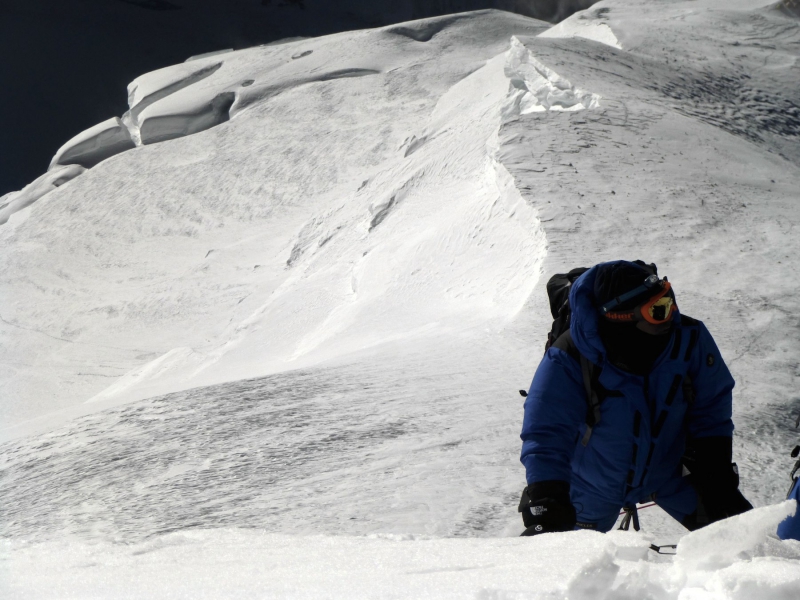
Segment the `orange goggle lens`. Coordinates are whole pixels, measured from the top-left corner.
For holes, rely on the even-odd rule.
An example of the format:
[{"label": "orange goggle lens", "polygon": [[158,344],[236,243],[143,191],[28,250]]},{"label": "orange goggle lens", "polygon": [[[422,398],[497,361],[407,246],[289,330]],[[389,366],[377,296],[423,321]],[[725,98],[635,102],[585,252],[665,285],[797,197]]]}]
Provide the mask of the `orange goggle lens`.
[{"label": "orange goggle lens", "polygon": [[660,325],[670,321],[677,307],[670,291],[672,285],[668,282],[664,282],[661,291],[644,304],[630,311],[610,311],[605,313],[604,317],[609,320],[616,322],[633,322],[643,320],[655,325]]},{"label": "orange goggle lens", "polygon": [[659,325],[668,322],[672,317],[673,313],[677,308],[670,293],[671,285],[667,280],[664,284],[660,293],[655,296],[642,306],[640,310],[641,315],[648,323]]}]

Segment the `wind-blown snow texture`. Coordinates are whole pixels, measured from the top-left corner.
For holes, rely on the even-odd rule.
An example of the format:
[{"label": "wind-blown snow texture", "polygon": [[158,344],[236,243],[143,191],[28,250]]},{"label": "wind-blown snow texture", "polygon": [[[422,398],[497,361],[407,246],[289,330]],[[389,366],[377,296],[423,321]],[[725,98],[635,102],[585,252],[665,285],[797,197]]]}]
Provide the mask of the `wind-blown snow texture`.
[{"label": "wind-blown snow texture", "polygon": [[[3,439],[0,488],[3,581],[12,597],[52,597],[60,589],[111,597],[266,595],[287,597],[676,598],[795,598],[800,592],[797,543],[770,535],[794,504],[775,506],[785,495],[800,372],[795,299],[800,142],[799,21],[782,5],[697,1],[662,3],[605,1],[549,30],[540,22],[491,10],[205,57],[139,77],[130,87],[131,111],[121,119],[136,145],[84,171],[67,184],[34,198],[0,226],[2,305],[0,316]],[[674,284],[682,312],[705,320],[735,375],[735,451],[745,493],[761,510],[689,535],[654,507],[641,512],[642,534],[560,534],[527,540],[495,539],[521,530],[516,505],[525,476],[518,460],[521,398],[540,356],[550,319],[541,275],[619,257],[655,261]],[[677,561],[653,554],[646,545],[680,540]]]}]

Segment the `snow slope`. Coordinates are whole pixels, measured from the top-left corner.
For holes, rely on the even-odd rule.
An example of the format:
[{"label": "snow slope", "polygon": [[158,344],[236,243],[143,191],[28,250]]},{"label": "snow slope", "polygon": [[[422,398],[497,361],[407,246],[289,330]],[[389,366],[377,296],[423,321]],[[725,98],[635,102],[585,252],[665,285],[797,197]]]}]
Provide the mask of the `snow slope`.
[{"label": "snow slope", "polygon": [[[144,77],[132,84],[132,117],[141,132],[153,122],[185,122],[220,95],[236,89],[228,124],[166,144],[146,145],[103,162],[80,179],[83,186],[62,190],[37,202],[35,218],[19,214],[0,232],[6,260],[2,270],[16,301],[3,311],[6,356],[26,357],[3,377],[14,399],[3,405],[4,423],[12,423],[86,400],[116,383],[105,395],[136,397],[299,367],[399,337],[458,331],[489,321],[506,322],[522,305],[535,284],[543,241],[533,209],[525,205],[487,148],[498,128],[496,106],[507,93],[501,56],[487,69],[485,62],[505,50],[511,32],[538,34],[541,23],[492,11],[471,17],[448,17],[415,26],[429,42],[416,40],[413,26],[347,34],[206,58]],[[213,74],[185,88],[173,84],[211,66]],[[32,252],[21,240],[42,237],[44,246]],[[463,100],[464,91],[490,93],[478,102]],[[60,373],[48,379],[40,376],[45,364]],[[53,256],[63,257],[63,265],[52,270]],[[165,87],[174,92],[149,103]],[[55,278],[44,284],[38,273]]]},{"label": "snow slope", "polygon": [[[754,2],[605,2],[570,18],[602,21],[622,47],[574,35],[569,22],[545,36],[540,22],[498,12],[472,13],[211,56],[141,76],[130,87],[131,112],[121,119],[139,145],[101,162],[12,216],[1,228],[3,309],[0,314],[3,440],[0,474],[0,522],[9,589],[20,597],[47,597],[59,585],[107,596],[151,594],[145,584],[119,584],[142,573],[185,597],[201,593],[207,573],[228,572],[224,589],[256,596],[268,577],[275,596],[346,595],[329,583],[346,572],[361,583],[352,596],[601,598],[794,598],[800,588],[796,545],[767,535],[793,506],[768,508],[682,539],[676,563],[642,562],[648,543],[676,542],[685,533],[655,508],[641,511],[644,533],[621,536],[549,536],[531,541],[440,539],[513,536],[521,530],[516,505],[524,477],[518,458],[521,400],[514,390],[528,386],[550,322],[541,275],[621,256],[656,261],[675,287],[682,311],[707,322],[735,376],[735,450],[745,494],[758,506],[774,505],[785,495],[799,370],[795,294],[800,144],[799,21],[784,10]],[[685,561],[738,537],[743,545],[733,554],[701,567]],[[429,569],[471,569],[499,563],[497,575],[429,577]],[[35,587],[29,576],[38,565],[56,565],[66,551],[76,558]],[[203,577],[187,588],[168,566],[172,560]],[[272,551],[287,558],[280,575],[262,569]],[[310,561],[313,577],[299,563],[317,543],[332,549]],[[531,548],[530,573],[519,563],[518,549]],[[411,539],[353,537],[390,534]]]}]

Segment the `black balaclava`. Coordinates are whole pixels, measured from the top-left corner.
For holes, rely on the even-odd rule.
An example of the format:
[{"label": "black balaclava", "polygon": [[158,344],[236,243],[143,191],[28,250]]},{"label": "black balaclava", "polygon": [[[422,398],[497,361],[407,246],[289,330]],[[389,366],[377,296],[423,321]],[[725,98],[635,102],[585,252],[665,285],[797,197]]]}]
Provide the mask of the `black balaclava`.
[{"label": "black balaclava", "polygon": [[[671,328],[659,335],[654,335],[638,329],[635,323],[625,323],[613,322],[599,315],[599,334],[607,352],[608,358],[613,364],[629,372],[640,375],[648,373],[656,360],[664,350],[670,341]],[[636,263],[626,262],[615,263],[599,268],[595,279],[594,294],[597,309],[608,301],[640,286],[649,275],[655,271],[640,261]],[[658,292],[649,290],[641,295],[633,298],[619,305],[618,310],[631,310]]]}]

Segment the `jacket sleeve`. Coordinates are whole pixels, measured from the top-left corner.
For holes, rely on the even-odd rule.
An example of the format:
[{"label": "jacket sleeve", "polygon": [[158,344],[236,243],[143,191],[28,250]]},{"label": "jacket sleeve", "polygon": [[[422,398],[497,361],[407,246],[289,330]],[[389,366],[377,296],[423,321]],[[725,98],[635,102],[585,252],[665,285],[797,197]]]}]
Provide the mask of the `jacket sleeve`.
[{"label": "jacket sleeve", "polygon": [[687,424],[690,436],[694,438],[702,438],[716,436],[732,437],[734,428],[732,420],[732,391],[735,383],[711,335],[703,324],[699,323],[697,328],[698,334],[697,346],[690,359],[692,363],[689,370],[695,395],[694,401],[688,411]]},{"label": "jacket sleeve", "polygon": [[549,348],[536,372],[524,405],[524,418],[521,436],[522,444],[521,461],[526,469],[526,478],[529,485],[538,482],[555,480],[571,482],[571,464],[578,436],[586,418],[586,402],[580,365],[561,349]]}]

